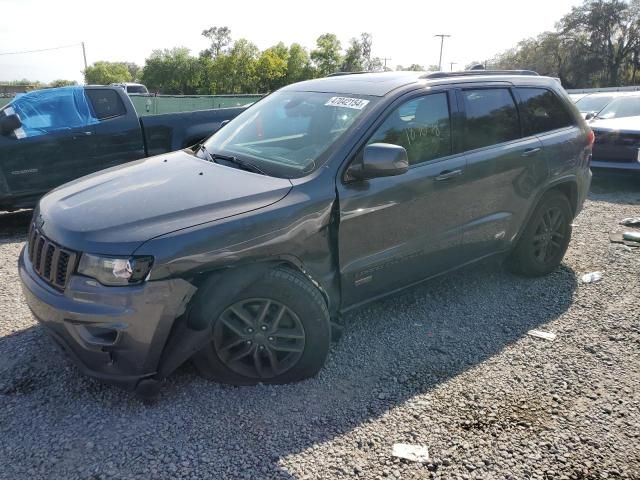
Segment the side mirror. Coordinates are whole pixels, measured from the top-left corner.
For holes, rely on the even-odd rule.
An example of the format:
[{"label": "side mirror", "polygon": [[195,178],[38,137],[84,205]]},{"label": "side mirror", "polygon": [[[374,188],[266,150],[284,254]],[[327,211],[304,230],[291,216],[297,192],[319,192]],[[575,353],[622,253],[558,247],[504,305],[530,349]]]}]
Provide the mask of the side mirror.
[{"label": "side mirror", "polygon": [[365,147],[363,154],[363,159],[361,164],[353,165],[348,172],[354,178],[363,180],[373,178],[401,175],[408,171],[409,165],[407,152],[404,147],[392,144],[382,143],[374,143]]},{"label": "side mirror", "polygon": [[16,114],[5,116],[0,117],[0,135],[5,136],[9,135],[22,126],[22,124],[20,120]]},{"label": "side mirror", "polygon": [[595,113],[594,112],[590,112],[585,115],[585,120],[590,120],[594,118],[595,117]]}]

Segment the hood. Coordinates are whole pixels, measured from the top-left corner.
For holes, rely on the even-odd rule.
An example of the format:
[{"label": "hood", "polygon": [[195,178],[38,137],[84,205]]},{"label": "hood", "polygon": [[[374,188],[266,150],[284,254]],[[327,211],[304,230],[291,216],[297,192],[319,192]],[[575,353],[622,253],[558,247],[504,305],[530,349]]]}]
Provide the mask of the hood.
[{"label": "hood", "polygon": [[640,116],[629,116],[631,117],[626,117],[607,119],[596,119],[590,122],[589,125],[592,129],[597,130],[632,132],[640,132]]},{"label": "hood", "polygon": [[149,158],[99,172],[64,185],[47,194],[39,204],[38,221],[42,231],[47,237],[63,246],[77,251],[118,255],[129,255],[142,243],[157,236],[203,223],[211,222],[268,206],[285,197],[291,188],[290,180],[271,177],[209,162],[182,151]]}]

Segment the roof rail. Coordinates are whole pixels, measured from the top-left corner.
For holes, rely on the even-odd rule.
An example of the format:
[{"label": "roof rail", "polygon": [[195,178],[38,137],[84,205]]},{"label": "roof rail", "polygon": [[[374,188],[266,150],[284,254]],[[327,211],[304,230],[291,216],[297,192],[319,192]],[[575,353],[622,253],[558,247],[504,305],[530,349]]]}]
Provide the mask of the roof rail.
[{"label": "roof rail", "polygon": [[431,79],[444,78],[458,76],[477,76],[500,75],[512,75],[535,76],[540,76],[537,72],[529,70],[464,70],[466,71],[446,72],[435,72],[426,74],[420,77],[424,79]]},{"label": "roof rail", "polygon": [[349,72],[339,71],[326,75],[326,77],[342,76],[347,75],[361,74],[374,73],[379,73],[381,72],[371,71],[363,71]]}]

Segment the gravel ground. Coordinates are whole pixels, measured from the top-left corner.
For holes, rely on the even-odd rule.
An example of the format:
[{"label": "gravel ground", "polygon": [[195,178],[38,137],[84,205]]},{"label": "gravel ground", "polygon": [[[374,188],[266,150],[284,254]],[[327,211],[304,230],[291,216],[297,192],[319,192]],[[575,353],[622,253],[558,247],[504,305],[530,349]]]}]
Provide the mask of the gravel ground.
[{"label": "gravel ground", "polygon": [[[16,271],[16,257],[24,241],[28,213],[5,214],[0,221],[0,379],[0,479],[55,478],[331,479],[335,478],[392,479],[456,478],[549,479],[640,479],[640,251],[609,243],[608,234],[622,217],[640,215],[640,181],[597,180],[583,213],[576,219],[573,239],[562,269],[543,279],[524,279],[507,274],[491,262],[444,277],[347,315],[344,338],[333,348],[327,365],[318,377],[295,385],[233,388],[203,381],[188,365],[168,379],[158,402],[147,408],[130,394],[83,377],[37,326],[23,302]],[[392,458],[390,449],[397,442],[428,446],[431,464],[419,464]],[[534,327],[558,334],[554,341],[532,338],[526,333]],[[580,275],[597,269],[605,275],[600,283],[582,284]]]}]

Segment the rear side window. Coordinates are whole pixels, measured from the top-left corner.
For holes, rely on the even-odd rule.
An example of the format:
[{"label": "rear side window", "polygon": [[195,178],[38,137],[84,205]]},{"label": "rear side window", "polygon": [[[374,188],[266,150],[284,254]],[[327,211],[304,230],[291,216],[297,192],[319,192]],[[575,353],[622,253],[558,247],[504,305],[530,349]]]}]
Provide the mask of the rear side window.
[{"label": "rear side window", "polygon": [[130,86],[127,86],[127,93],[132,94],[147,94],[148,92],[146,88],[143,86],[134,85]]},{"label": "rear side window", "polygon": [[568,112],[560,100],[552,91],[539,88],[516,88],[520,97],[520,104],[526,131],[531,135],[538,134],[574,125],[574,120]]},{"label": "rear side window", "polygon": [[462,92],[466,114],[466,122],[465,143],[466,151],[516,139],[521,136],[521,132],[519,118],[515,103],[509,90],[504,88],[468,90]]},{"label": "rear side window", "polygon": [[436,93],[408,101],[394,110],[372,136],[367,143],[386,143],[398,145],[404,147],[407,151],[409,163],[413,165],[443,157],[451,154],[451,125],[447,93]]},{"label": "rear side window", "polygon": [[91,89],[87,89],[86,93],[88,97],[96,117],[100,120],[121,116],[126,114],[126,110],[124,105],[117,93],[113,90]]}]

